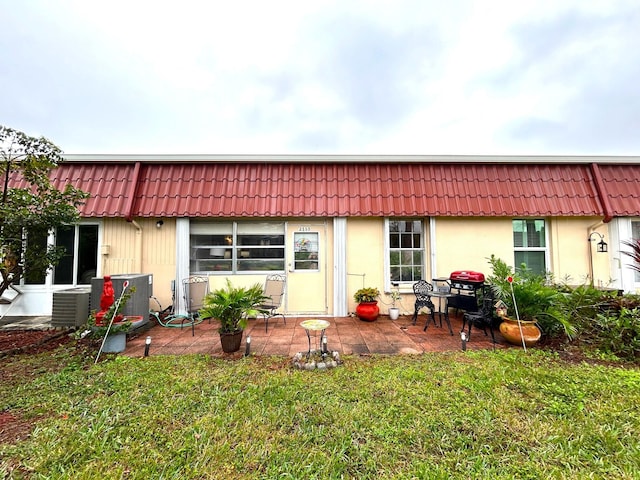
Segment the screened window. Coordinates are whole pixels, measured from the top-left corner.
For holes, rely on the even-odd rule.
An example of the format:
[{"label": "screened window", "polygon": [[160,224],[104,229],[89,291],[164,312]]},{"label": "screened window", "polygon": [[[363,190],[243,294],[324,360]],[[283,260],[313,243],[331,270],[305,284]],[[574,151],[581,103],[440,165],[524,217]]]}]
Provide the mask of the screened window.
[{"label": "screened window", "polygon": [[190,236],[190,273],[228,273],[262,271],[284,271],[285,259],[285,227],[284,222],[192,222]]},{"label": "screened window", "polygon": [[392,282],[414,282],[423,278],[424,266],[423,222],[419,220],[398,220],[390,219],[387,224],[388,226],[388,244],[389,250],[388,254],[390,274],[390,278]]},{"label": "screened window", "polygon": [[546,274],[546,233],[545,220],[541,219],[513,219],[513,226],[514,256],[514,264],[518,268],[524,263],[526,267],[535,273]]}]

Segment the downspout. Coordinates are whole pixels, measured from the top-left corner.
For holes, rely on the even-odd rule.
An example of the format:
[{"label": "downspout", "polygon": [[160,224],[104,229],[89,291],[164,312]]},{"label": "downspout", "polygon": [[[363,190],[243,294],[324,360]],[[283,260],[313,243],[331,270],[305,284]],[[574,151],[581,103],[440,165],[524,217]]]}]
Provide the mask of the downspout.
[{"label": "downspout", "polygon": [[606,189],[599,167],[597,163],[590,164],[590,165],[593,178],[600,203],[602,207],[604,213],[604,217],[601,223],[609,223],[613,218],[613,211],[610,204]]},{"label": "downspout", "polygon": [[125,218],[127,222],[132,224],[136,228],[135,247],[135,255],[133,265],[135,271],[129,273],[142,273],[142,255],[143,251],[142,244],[142,227],[133,219],[135,200],[138,190],[139,179],[141,168],[141,162],[135,162],[134,169],[132,176],[131,187],[128,197],[127,204],[125,210]]},{"label": "downspout", "polygon": [[590,168],[596,189],[597,195],[604,214],[604,216],[602,220],[588,227],[587,232],[587,237],[589,244],[589,274],[591,287],[594,285],[593,253],[591,235],[598,227],[610,222],[613,218],[613,211],[611,207],[607,193],[605,184],[600,171],[598,163],[591,163]]}]

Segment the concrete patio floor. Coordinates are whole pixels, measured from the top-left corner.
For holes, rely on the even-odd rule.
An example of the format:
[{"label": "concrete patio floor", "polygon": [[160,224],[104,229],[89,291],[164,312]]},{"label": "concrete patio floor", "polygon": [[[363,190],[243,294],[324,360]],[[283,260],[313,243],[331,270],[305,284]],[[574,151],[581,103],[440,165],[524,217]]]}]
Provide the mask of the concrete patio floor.
[{"label": "concrete patio floor", "polygon": [[[444,322],[442,327],[431,323],[426,332],[422,330],[429,316],[419,315],[416,325],[411,325],[411,316],[401,316],[393,322],[388,316],[381,316],[374,322],[361,321],[356,317],[322,317],[331,323],[326,332],[328,349],[346,355],[384,354],[388,355],[417,354],[425,352],[461,350],[460,330],[462,326],[462,316],[450,316],[453,337]],[[209,354],[215,356],[225,356],[222,350],[218,333],[218,321],[203,322],[196,326],[194,336],[190,327],[181,328],[168,328],[156,325],[149,330],[128,340],[124,356],[143,357],[146,337],[151,336],[150,355]],[[251,337],[251,355],[272,355],[291,356],[308,350],[308,340],[306,332],[300,324],[303,320],[316,317],[286,317],[286,325],[280,316],[270,320],[267,333],[264,320],[250,320],[243,337],[241,348],[236,356],[244,354],[247,336]],[[470,341],[465,345],[468,350],[481,349],[504,348],[508,345],[498,331],[494,331],[497,343],[493,346],[490,336],[473,327]],[[311,331],[312,342],[317,342],[319,338],[314,336]]]}]

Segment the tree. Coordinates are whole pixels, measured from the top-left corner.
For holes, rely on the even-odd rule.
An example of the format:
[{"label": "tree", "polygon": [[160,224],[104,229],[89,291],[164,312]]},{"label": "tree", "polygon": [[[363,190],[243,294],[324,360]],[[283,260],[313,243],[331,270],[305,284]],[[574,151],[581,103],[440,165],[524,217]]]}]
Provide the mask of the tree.
[{"label": "tree", "polygon": [[64,253],[64,249],[47,244],[47,236],[50,231],[63,225],[72,225],[79,220],[78,206],[82,205],[88,194],[70,185],[66,185],[64,190],[59,190],[51,183],[49,174],[62,160],[62,152],[55,144],[43,137],[37,138],[11,128],[0,125],[0,174],[1,178],[0,205],[0,296],[13,284],[19,282],[22,277],[33,278],[44,278],[44,273],[56,265]]}]

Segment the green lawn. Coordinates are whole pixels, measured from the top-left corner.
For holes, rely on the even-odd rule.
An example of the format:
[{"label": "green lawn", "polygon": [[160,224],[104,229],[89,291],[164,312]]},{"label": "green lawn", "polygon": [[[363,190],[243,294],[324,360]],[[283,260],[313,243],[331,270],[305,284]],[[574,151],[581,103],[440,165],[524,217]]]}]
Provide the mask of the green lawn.
[{"label": "green lawn", "polygon": [[56,352],[55,371],[38,364],[50,363],[51,354],[4,358],[1,372],[29,372],[27,383],[24,375],[8,376],[0,387],[0,410],[32,418],[35,423],[31,436],[21,441],[0,444],[0,475],[30,478],[138,478],[142,479],[237,478],[287,478],[291,479],[368,478],[638,478],[640,467],[640,369],[567,363],[548,352],[515,350],[419,355],[415,356],[346,358],[344,365],[330,371],[310,372],[291,369],[289,359],[253,357],[236,361],[217,360],[206,356],[154,357],[139,359],[120,357],[94,365],[63,350]]}]

